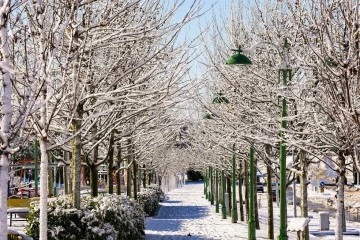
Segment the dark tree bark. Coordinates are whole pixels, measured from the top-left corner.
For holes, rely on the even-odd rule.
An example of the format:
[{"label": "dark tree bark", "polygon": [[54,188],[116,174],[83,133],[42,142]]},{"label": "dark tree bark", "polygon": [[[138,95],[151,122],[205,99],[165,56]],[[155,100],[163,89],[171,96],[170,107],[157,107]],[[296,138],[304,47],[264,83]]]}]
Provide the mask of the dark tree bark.
[{"label": "dark tree bark", "polygon": [[138,185],[138,181],[137,183],[138,177],[137,178],[138,171],[138,166],[136,162],[135,161],[134,159],[133,162],[133,185],[134,197],[135,201],[137,199]]},{"label": "dark tree bark", "polygon": [[272,170],[268,163],[266,170],[267,168],[267,186],[266,184],[267,190],[267,198],[268,216],[268,239],[274,239],[274,220],[273,209],[272,190]]},{"label": "dark tree bark", "polygon": [[147,175],[146,166],[144,163],[143,168],[143,179],[142,177],[143,188],[146,188],[146,183]]},{"label": "dark tree bark", "polygon": [[117,165],[116,182],[116,191],[117,195],[121,195],[121,178],[120,174],[121,170],[120,171],[122,159],[121,152],[121,146],[119,141],[118,145],[119,143],[117,150],[118,150],[117,155]]},{"label": "dark tree bark", "polygon": [[90,180],[91,196],[93,197],[97,197],[98,195],[98,172],[97,167],[94,163],[89,166],[90,172]]},{"label": "dark tree bark", "polygon": [[[300,162],[300,169],[301,173],[300,178],[300,195],[301,193],[300,201],[301,201],[300,205],[301,217],[308,217],[308,202],[307,181],[308,161],[306,157],[306,154],[304,150],[300,150],[299,156]],[[302,239],[307,240],[309,240],[309,227],[307,226],[303,232],[302,235]]]},{"label": "dark tree bark", "polygon": [[113,178],[113,173],[114,155],[114,131],[112,131],[110,136],[109,145],[109,154],[108,169],[107,178],[108,186],[108,190],[109,194],[113,194],[113,183],[114,185]]},{"label": "dark tree bark", "polygon": [[246,222],[250,221],[249,220],[249,174],[248,169],[249,171],[248,162],[249,161],[245,161],[244,168],[244,177],[245,195],[245,200],[246,218]]},{"label": "dark tree bark", "polygon": [[240,221],[244,221],[244,211],[243,202],[242,185],[242,176],[241,172],[243,164],[241,163],[244,161],[240,160],[239,165],[238,184],[239,182],[238,189],[239,199],[240,207],[239,205],[240,209]]},{"label": "dark tree bark", "polygon": [[254,203],[255,217],[256,229],[260,230],[259,217],[258,210],[258,206],[257,189],[257,159],[256,156],[254,160],[255,170],[253,182],[254,186],[253,186],[255,190],[254,193]]},{"label": "dark tree bark", "polygon": [[227,193],[229,194],[228,197],[229,195],[228,201],[229,199],[228,203],[229,201],[229,209],[227,209],[230,213],[232,208],[231,197],[232,196],[231,193],[232,193],[231,188],[231,178],[229,177],[227,177],[226,180]]}]

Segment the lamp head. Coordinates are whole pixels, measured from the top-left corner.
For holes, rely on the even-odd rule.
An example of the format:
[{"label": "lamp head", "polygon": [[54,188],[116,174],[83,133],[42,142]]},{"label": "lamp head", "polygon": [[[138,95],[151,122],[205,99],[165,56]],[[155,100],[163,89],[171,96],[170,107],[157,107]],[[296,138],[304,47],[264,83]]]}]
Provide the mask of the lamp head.
[{"label": "lamp head", "polygon": [[242,53],[241,47],[239,45],[238,49],[233,49],[231,50],[237,52],[237,53],[229,58],[226,62],[226,64],[236,64],[251,65],[252,63],[250,59]]},{"label": "lamp head", "polygon": [[217,96],[213,99],[212,103],[216,104],[221,103],[229,103],[229,101],[226,97],[225,98],[221,92],[216,94]]}]

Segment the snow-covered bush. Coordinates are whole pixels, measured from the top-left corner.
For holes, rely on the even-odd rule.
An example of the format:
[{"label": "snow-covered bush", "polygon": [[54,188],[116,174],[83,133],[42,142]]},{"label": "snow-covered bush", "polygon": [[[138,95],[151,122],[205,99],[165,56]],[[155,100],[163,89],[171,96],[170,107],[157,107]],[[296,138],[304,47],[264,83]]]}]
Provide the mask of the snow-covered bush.
[{"label": "snow-covered bush", "polygon": [[164,196],[164,194],[160,188],[159,186],[154,184],[155,185],[151,185],[147,188],[142,189],[138,194],[138,201],[140,205],[142,205],[145,212],[147,216],[151,216],[155,215],[160,206],[159,202],[163,200]]},{"label": "snow-covered bush", "polygon": [[157,211],[160,205],[159,204],[159,198],[155,190],[147,188],[143,189],[142,188],[141,192],[138,192],[138,200],[139,204],[143,206],[144,211],[147,216],[154,216]]},{"label": "snow-covered bush", "polygon": [[[60,197],[50,200],[48,204],[48,239],[73,239],[100,240],[104,239],[109,240],[134,240],[143,239],[144,229],[144,213],[140,205],[134,201],[123,196],[113,195],[107,195],[94,198],[88,197],[82,199],[81,206],[81,210],[72,209],[70,197]],[[27,234],[35,239],[39,239],[39,210],[38,203],[35,202],[30,211],[28,219]]]},{"label": "snow-covered bush", "polygon": [[161,189],[159,185],[155,184],[150,184],[147,188],[155,190],[157,195],[158,195],[160,203],[161,202],[163,201],[165,197],[164,193]]}]

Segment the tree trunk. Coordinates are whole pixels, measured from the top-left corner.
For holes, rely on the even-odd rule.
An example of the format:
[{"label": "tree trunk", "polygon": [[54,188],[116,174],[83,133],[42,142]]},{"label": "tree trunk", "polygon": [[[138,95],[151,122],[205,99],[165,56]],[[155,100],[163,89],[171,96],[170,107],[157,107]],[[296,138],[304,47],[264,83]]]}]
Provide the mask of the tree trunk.
[{"label": "tree trunk", "polygon": [[138,185],[137,180],[138,180],[137,176],[138,172],[138,168],[137,164],[135,160],[133,160],[133,185],[134,197],[135,201],[137,198],[138,187],[137,183]]},{"label": "tree trunk", "polygon": [[127,195],[130,199],[132,195],[131,191],[132,189],[132,171],[130,166],[128,166],[127,171]]},{"label": "tree trunk", "polygon": [[137,191],[140,192],[142,187],[142,170],[140,165],[137,165],[138,178],[137,182],[138,180],[137,184],[138,182],[137,187],[138,185]]},{"label": "tree trunk", "polygon": [[121,195],[121,178],[122,176],[120,168],[121,168],[121,161],[122,163],[121,154],[121,146],[119,141],[117,156],[117,166],[116,183],[116,189],[117,195]]},{"label": "tree trunk", "polygon": [[226,186],[227,192],[229,197],[228,198],[229,202],[228,200],[229,204],[229,212],[231,213],[232,206],[231,199],[232,194],[231,185],[231,179],[232,178],[228,177],[226,179]]},{"label": "tree trunk", "polygon": [[63,152],[64,156],[64,160],[65,164],[63,167],[63,174],[64,186],[64,190],[65,194],[69,194],[71,192],[70,188],[71,190],[69,183],[69,171],[67,163],[69,162],[69,152],[65,151]]},{"label": "tree trunk", "polygon": [[148,176],[148,185],[152,184],[152,180],[153,176],[152,171],[153,170],[149,171]]},{"label": "tree trunk", "polygon": [[[47,175],[48,179],[47,190],[48,192],[47,193],[48,197],[55,197],[53,192],[54,186],[54,181],[55,175],[54,168],[49,168],[48,171],[48,177]],[[49,159],[49,163],[51,164],[53,163],[51,159],[51,157],[47,158]]]},{"label": "tree trunk", "polygon": [[113,183],[114,185],[113,178],[113,173],[114,155],[114,129],[111,133],[109,143],[109,154],[108,169],[107,178],[108,188],[108,192],[109,194],[113,194]]},{"label": "tree trunk", "polygon": [[143,167],[144,171],[143,169],[143,179],[142,177],[143,188],[146,188],[146,181],[147,175],[146,166],[144,163]]},{"label": "tree trunk", "polygon": [[40,192],[40,201],[39,205],[40,210],[39,225],[39,235],[41,240],[46,240],[47,238],[47,199],[48,201],[47,193],[48,167],[48,160],[47,143],[47,139],[43,137],[39,137],[39,141],[41,154],[40,173],[40,181],[41,185]]},{"label": "tree trunk", "polygon": [[90,174],[90,180],[91,196],[93,197],[97,197],[98,195],[98,173],[97,166],[93,163],[89,166]]},{"label": "tree trunk", "polygon": [[242,176],[241,172],[242,168],[242,160],[240,160],[239,165],[238,183],[238,189],[239,199],[240,207],[239,205],[240,211],[240,221],[244,221],[244,211],[243,202],[242,185]]},{"label": "tree trunk", "polygon": [[80,129],[81,129],[83,114],[83,107],[80,105],[78,105],[73,122],[72,121],[73,127],[73,132],[78,134],[74,137],[73,142],[73,150],[71,166],[72,188],[72,201],[74,208],[79,209],[80,209],[80,202],[81,180],[81,153],[82,143]]},{"label": "tree trunk", "polygon": [[266,184],[267,190],[267,194],[268,220],[268,239],[274,239],[274,219],[273,208],[272,189],[272,169],[270,165],[268,163],[266,168],[267,172],[267,180],[266,178],[267,186]]},{"label": "tree trunk", "polygon": [[[301,169],[300,182],[300,193],[301,197],[300,209],[301,217],[308,217],[308,191],[307,193],[308,185],[307,175],[308,167],[308,161],[306,157],[306,153],[304,150],[300,150],[300,165]],[[309,228],[308,225],[302,233],[302,239],[307,240],[309,240]]]},{"label": "tree trunk", "polygon": [[2,105],[2,114],[0,134],[1,134],[1,150],[0,173],[0,239],[7,239],[7,216],[6,212],[7,208],[8,187],[9,177],[9,154],[8,150],[9,146],[9,141],[8,137],[10,134],[11,121],[13,113],[12,98],[12,89],[13,89],[11,76],[10,71],[10,53],[8,43],[8,31],[7,27],[9,13],[10,9],[10,5],[11,1],[3,2],[2,0],[0,7],[0,39],[1,45],[0,47],[2,59],[1,71],[2,77],[1,79],[2,83],[1,89]]},{"label": "tree trunk", "polygon": [[[98,180],[99,182],[97,164],[99,153],[99,145],[96,145],[93,150],[92,157],[92,161],[86,161],[91,163],[89,167],[90,167],[90,178],[91,192],[91,196],[94,197],[98,196],[98,186],[99,188]],[[97,124],[95,124],[94,127],[94,132],[96,135],[97,129]],[[97,138],[95,138],[95,143],[97,140]]]},{"label": "tree trunk", "polygon": [[249,172],[248,161],[245,161],[244,168],[244,177],[245,195],[245,200],[246,218],[246,222],[250,221],[249,220]]},{"label": "tree trunk", "polygon": [[156,182],[154,183],[158,182],[157,183],[159,186],[160,188],[162,184],[162,176],[159,176],[155,173],[154,172],[155,180]]},{"label": "tree trunk", "polygon": [[131,139],[128,139],[127,142],[127,170],[126,168],[127,174],[127,185],[126,183],[127,191],[127,196],[130,198],[132,195],[132,171],[131,164],[135,164],[132,161],[132,150],[131,146],[132,142]]},{"label": "tree trunk", "polygon": [[253,185],[254,183],[253,189],[255,190],[254,193],[254,211],[255,217],[256,229],[260,229],[259,219],[258,208],[257,188],[257,158],[254,158],[254,166],[255,164],[254,174]]},{"label": "tree trunk", "polygon": [[1,156],[0,169],[0,190],[1,188],[0,195],[0,239],[7,239],[7,212],[6,214],[7,208],[7,201],[8,193],[7,189],[9,178],[9,156],[6,152],[2,152]]},{"label": "tree trunk", "polygon": [[355,165],[355,162],[353,165],[353,181],[354,185],[358,185],[359,184],[358,181],[358,174],[357,169]]},{"label": "tree trunk", "polygon": [[338,164],[339,168],[337,171],[338,175],[337,190],[338,188],[337,199],[337,209],[336,216],[337,222],[335,230],[335,239],[338,240],[342,240],[343,238],[343,232],[346,231],[346,225],[344,222],[344,213],[345,215],[344,208],[344,194],[345,176],[346,170],[345,172],[346,167],[345,163],[345,159],[343,151],[339,151],[338,158]]}]

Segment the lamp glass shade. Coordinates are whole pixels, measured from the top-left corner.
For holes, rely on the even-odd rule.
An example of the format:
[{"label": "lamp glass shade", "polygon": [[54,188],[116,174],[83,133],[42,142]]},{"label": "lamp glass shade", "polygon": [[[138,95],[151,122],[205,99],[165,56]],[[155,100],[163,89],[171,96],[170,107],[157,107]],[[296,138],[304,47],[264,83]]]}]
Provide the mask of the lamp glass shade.
[{"label": "lamp glass shade", "polygon": [[204,119],[212,119],[211,115],[208,113],[206,113],[203,118]]},{"label": "lamp glass shade", "polygon": [[221,103],[229,103],[229,100],[223,96],[221,95],[223,94],[218,94],[218,96],[217,96],[213,99],[212,103],[216,104]]},{"label": "lamp glass shade", "polygon": [[246,56],[240,53],[238,53],[234,55],[229,58],[226,62],[226,64],[239,64],[248,65],[252,64],[251,60]]}]

